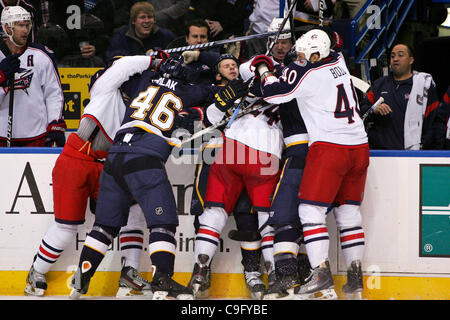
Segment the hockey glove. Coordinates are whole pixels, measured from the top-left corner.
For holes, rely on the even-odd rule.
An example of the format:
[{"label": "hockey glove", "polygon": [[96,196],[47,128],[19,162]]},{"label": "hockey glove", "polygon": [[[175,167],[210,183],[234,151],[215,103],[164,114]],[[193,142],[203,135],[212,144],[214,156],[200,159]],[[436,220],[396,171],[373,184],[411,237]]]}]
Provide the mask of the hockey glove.
[{"label": "hockey glove", "polygon": [[334,31],[333,34],[333,49],[339,52],[340,51],[343,49],[343,40],[339,33],[338,33]]},{"label": "hockey glove", "polygon": [[257,55],[252,61],[250,67],[250,71],[255,72],[255,77],[258,78],[263,78],[267,72],[273,72],[274,68],[274,65],[272,59],[265,55]]},{"label": "hockey glove", "polygon": [[182,55],[184,59],[184,63],[187,64],[192,63],[190,62],[198,61],[200,53],[200,51],[198,50],[193,50],[191,51],[184,51],[182,54]]},{"label": "hockey glove", "polygon": [[55,144],[58,147],[63,147],[65,143],[66,139],[65,138],[65,131],[67,127],[65,121],[63,120],[54,120],[47,126],[46,145],[47,147],[51,147]]},{"label": "hockey glove", "polygon": [[183,128],[190,132],[189,133],[193,134],[195,126],[195,122],[198,121],[200,122],[203,121],[203,110],[199,107],[192,107],[181,111],[175,116],[174,124],[175,128]]},{"label": "hockey glove", "polygon": [[156,64],[156,65],[155,69],[158,70],[163,63],[170,58],[170,54],[163,50],[159,49],[158,48],[156,55],[154,56],[154,60]]},{"label": "hockey glove", "polygon": [[15,54],[7,57],[3,59],[0,63],[0,84],[4,82],[10,75],[14,73],[19,72],[20,68],[20,62],[19,58],[20,54]]},{"label": "hockey glove", "polygon": [[241,79],[234,79],[229,82],[226,86],[220,89],[214,96],[214,102],[216,107],[223,112],[225,112],[229,109],[234,106],[234,101],[238,99],[247,95],[248,83],[246,83]]}]

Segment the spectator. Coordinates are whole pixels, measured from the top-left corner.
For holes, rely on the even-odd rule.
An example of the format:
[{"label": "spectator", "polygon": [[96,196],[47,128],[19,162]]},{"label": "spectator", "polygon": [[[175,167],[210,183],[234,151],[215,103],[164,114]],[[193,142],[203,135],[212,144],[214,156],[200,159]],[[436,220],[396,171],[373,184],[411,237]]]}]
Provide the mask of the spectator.
[{"label": "spectator", "polygon": [[150,3],[143,1],[134,4],[130,10],[130,24],[121,28],[116,31],[113,36],[106,54],[106,58],[107,62],[112,60],[114,56],[127,55],[140,55],[160,49],[165,49],[167,46],[175,37],[172,31],[160,27],[155,24],[155,11],[153,7]]},{"label": "spectator", "polygon": [[373,84],[371,89],[361,104],[361,115],[365,114],[380,97],[384,97],[384,102],[375,109],[372,114],[367,117],[368,125],[367,129],[370,148],[375,149],[394,149],[401,150],[436,149],[435,119],[439,102],[434,82],[431,75],[426,73],[413,71],[414,56],[410,46],[403,44],[398,44],[393,47],[390,56],[390,66],[392,70],[392,74],[376,80]]},{"label": "spectator", "polygon": [[[40,39],[41,43],[48,45],[45,41],[54,36],[54,31],[51,26],[49,31],[51,35],[44,35],[47,31],[47,25],[55,25],[61,26],[69,39],[65,45],[60,44],[54,48],[49,46],[49,48],[57,52],[59,66],[74,67],[103,67],[105,64],[105,53],[109,45],[109,42],[113,32],[114,22],[112,12],[114,11],[113,0],[84,1],[80,0],[48,0],[42,6],[42,18],[45,22],[45,30],[39,30],[39,35],[44,34],[43,39]],[[59,56],[65,57],[64,61]]]},{"label": "spectator", "polygon": [[[255,3],[255,6],[249,18],[250,25],[245,35],[250,35],[254,34],[263,33],[267,31],[272,20],[279,16],[279,10],[280,0],[260,0]],[[260,38],[247,41],[248,50],[247,57],[251,57],[257,54],[265,53],[266,50],[267,38]]]},{"label": "spectator", "polygon": [[[215,75],[214,70],[217,60],[220,55],[219,51],[215,49],[209,50],[198,50],[186,51],[182,53],[187,69],[187,78],[189,82],[198,83],[209,85],[215,81]],[[197,19],[188,22],[185,33],[186,33],[184,39],[178,38],[171,44],[168,46],[181,46],[194,45],[208,42],[209,38],[209,28],[205,20]]]},{"label": "spectator", "polygon": [[252,3],[248,0],[235,1],[223,0],[214,0],[210,1],[196,0],[192,0],[191,3],[190,9],[187,16],[189,20],[196,19],[201,19],[207,22],[211,31],[210,34],[212,40],[217,40],[226,38],[232,35],[239,36],[244,33],[244,20],[248,17],[247,7]]},{"label": "spectator", "polygon": [[[3,81],[0,93],[0,145],[4,147],[7,135],[7,123],[10,95],[14,93],[12,132],[11,146],[57,146],[62,147],[65,143],[65,137],[64,133],[66,126],[63,116],[64,99],[59,76],[51,53],[41,46],[33,43],[27,43],[32,26],[30,13],[20,6],[11,6],[3,9],[1,16],[1,23],[4,32],[7,36],[5,40],[6,44],[0,53],[0,61],[12,58],[4,58],[10,53],[19,60],[20,64],[15,61],[16,68],[8,72],[12,74],[17,72],[14,83],[14,92],[9,91],[10,86],[9,81]],[[1,70],[11,66],[11,61],[2,65]]]},{"label": "spectator", "polygon": [[189,7],[191,0],[148,0],[154,6],[155,10],[155,19],[159,27],[163,27],[169,29],[177,36],[183,35],[184,31],[184,26]]}]

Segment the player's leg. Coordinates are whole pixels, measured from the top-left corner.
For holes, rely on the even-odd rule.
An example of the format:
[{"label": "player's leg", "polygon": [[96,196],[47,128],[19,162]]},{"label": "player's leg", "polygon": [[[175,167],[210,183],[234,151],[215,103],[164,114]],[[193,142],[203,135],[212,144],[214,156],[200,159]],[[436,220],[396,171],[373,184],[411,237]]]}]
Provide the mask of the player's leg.
[{"label": "player's leg", "polygon": [[110,153],[105,164],[104,169],[100,178],[100,188],[98,194],[94,225],[86,239],[80,255],[77,271],[72,279],[72,290],[70,294],[70,298],[77,299],[83,294],[87,293],[90,281],[113,240],[118,234],[121,227],[126,224],[130,207],[132,202],[132,197],[123,181],[120,168],[123,167],[124,154],[119,153],[115,154]]},{"label": "player's leg", "polygon": [[304,157],[297,157],[291,156],[285,160],[283,168],[274,195],[271,210],[274,212],[269,221],[275,228],[274,242],[274,256],[276,280],[274,284],[266,294],[264,299],[279,299],[288,298],[291,293],[293,293],[293,288],[298,285],[298,258],[299,243],[301,236],[301,230],[300,221],[298,215],[298,192],[303,172],[304,164]]},{"label": "player's leg", "polygon": [[[232,211],[242,191],[243,184],[239,176],[234,173],[232,165],[213,163],[209,169],[207,188],[205,198],[205,204],[206,208],[203,213],[199,216],[199,226],[195,241],[194,249],[194,267],[189,284],[189,287],[193,289],[195,297],[199,298],[208,295],[207,290],[210,285],[210,264],[216,251],[222,231],[225,225],[229,215]],[[222,157],[222,151],[220,151],[218,156]]]},{"label": "player's leg", "polygon": [[346,265],[347,269],[347,282],[343,287],[343,292],[350,298],[361,299],[361,295],[363,290],[363,282],[362,265],[365,241],[360,208],[363,197],[369,161],[369,149],[364,147],[359,149],[354,149],[350,151],[354,165],[349,173],[345,176],[336,199],[341,205],[334,210],[336,221],[340,234],[341,247]]},{"label": "player's leg", "polygon": [[119,235],[120,250],[122,255],[121,260],[122,264],[121,275],[119,279],[119,288],[115,297],[126,297],[136,295],[152,295],[151,287],[151,283],[138,274],[141,256],[143,252],[144,236],[144,228],[146,228],[146,224],[144,215],[140,207],[136,202],[130,208],[127,225],[121,228]]},{"label": "player's leg", "polygon": [[[336,299],[337,296],[334,290],[334,284],[328,259],[329,239],[328,230],[326,224],[326,216],[327,208],[333,203],[340,186],[343,177],[347,170],[345,158],[345,153],[339,148],[334,148],[327,145],[317,144],[313,144],[310,148],[306,159],[306,163],[300,187],[299,194],[300,203],[298,211],[303,230],[303,234],[306,250],[312,271],[305,284],[295,288],[294,293],[296,299]],[[329,157],[331,153],[334,157]]]},{"label": "player's leg", "polygon": [[85,161],[73,156],[74,152],[78,156],[78,152],[72,146],[75,137],[69,140],[56,162],[52,172],[53,188],[54,209],[55,221],[48,230],[41,241],[39,248],[33,259],[33,263],[28,274],[26,282],[25,294],[29,295],[42,296],[47,288],[45,275],[51,268],[71,242],[75,239],[79,224],[84,224],[87,200],[91,192],[91,188],[98,188],[98,180],[103,166],[86,157]]}]

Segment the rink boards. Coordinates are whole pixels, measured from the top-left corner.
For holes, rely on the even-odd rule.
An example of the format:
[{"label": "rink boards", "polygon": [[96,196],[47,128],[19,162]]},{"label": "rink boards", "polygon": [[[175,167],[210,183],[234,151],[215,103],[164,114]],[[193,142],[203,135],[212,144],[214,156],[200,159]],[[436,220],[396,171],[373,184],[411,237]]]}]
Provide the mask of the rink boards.
[{"label": "rink boards", "polygon": [[[366,246],[364,262],[365,297],[369,299],[450,299],[450,205],[450,152],[406,151],[372,151],[364,201],[362,207]],[[0,151],[1,174],[0,211],[0,295],[22,295],[28,270],[42,238],[53,221],[51,171],[61,148],[4,149]],[[194,239],[193,216],[189,215],[189,210],[195,166],[191,156],[186,155],[179,159],[169,159],[167,166],[178,207],[180,224],[176,233],[177,251],[175,270],[175,278],[184,284],[188,283],[193,264],[193,249]],[[231,298],[248,296],[243,279],[239,244],[227,237],[228,231],[236,227],[231,217],[222,235],[220,244],[212,266],[213,274],[211,292],[212,297]],[[94,217],[87,208],[85,225],[79,227],[78,235],[71,246],[66,250],[48,275],[48,295],[65,295],[69,293],[68,283],[75,269],[83,242],[92,225]],[[91,283],[89,295],[116,295],[120,266],[120,253],[115,240]],[[328,216],[330,240],[330,259],[338,293],[345,279],[345,266],[340,252],[338,235],[332,214]],[[141,258],[141,270],[147,278],[151,280],[151,266],[146,247]]]}]

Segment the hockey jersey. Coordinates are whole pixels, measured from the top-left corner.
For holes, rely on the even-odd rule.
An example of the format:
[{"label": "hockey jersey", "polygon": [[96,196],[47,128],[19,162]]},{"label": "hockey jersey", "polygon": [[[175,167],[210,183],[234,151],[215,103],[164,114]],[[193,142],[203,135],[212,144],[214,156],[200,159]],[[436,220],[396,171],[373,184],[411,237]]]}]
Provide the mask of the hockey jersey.
[{"label": "hockey jersey", "polygon": [[108,139],[112,144],[113,139],[123,120],[126,107],[123,101],[122,95],[119,89],[124,82],[128,81],[130,77],[137,73],[140,73],[149,68],[151,63],[151,57],[147,56],[126,56],[114,62],[113,65],[104,71],[93,84],[90,90],[90,94],[91,98],[89,103],[84,110],[83,117],[88,117],[94,120]]},{"label": "hockey jersey", "polygon": [[358,99],[343,57],[332,51],[328,57],[318,63],[310,63],[304,60],[293,62],[284,69],[281,77],[268,77],[266,82],[261,87],[266,101],[272,103],[281,103],[296,99],[300,111],[306,125],[309,137],[309,145],[318,141],[344,145],[358,145],[367,143],[367,137],[363,123],[358,112]]},{"label": "hockey jersey", "polygon": [[160,158],[165,161],[168,157],[171,151],[173,146],[179,146],[181,141],[173,133],[176,128],[175,123],[175,118],[178,112],[187,108],[205,105],[212,100],[213,94],[211,86],[192,84],[187,83],[177,79],[162,77],[158,72],[147,70],[139,77],[134,78],[123,84],[122,89],[126,95],[130,97],[129,103],[127,106],[122,124],[116,136],[122,136],[128,133],[133,134],[141,132],[149,133],[143,138],[129,146],[116,144],[111,147],[110,152],[134,152],[152,155]]},{"label": "hockey jersey", "polygon": [[[35,44],[29,44],[23,51],[19,58],[21,70],[15,74],[14,92],[13,123],[12,138],[17,139],[31,139],[45,134],[49,123],[54,120],[59,120],[63,117],[64,97],[57,68],[52,57],[52,53],[43,46]],[[6,137],[7,133],[7,121],[9,110],[9,81],[4,81],[0,90],[0,137]],[[0,60],[6,58],[4,54],[0,51]]]}]

